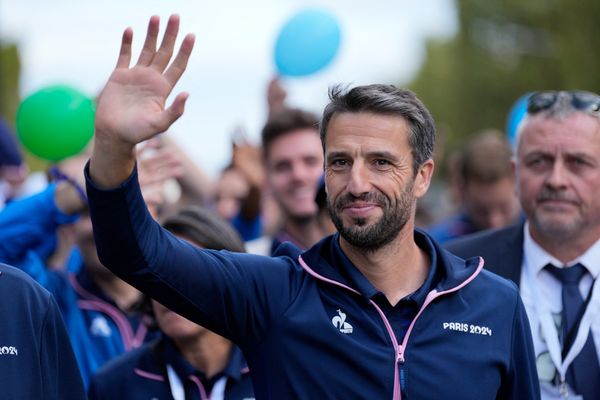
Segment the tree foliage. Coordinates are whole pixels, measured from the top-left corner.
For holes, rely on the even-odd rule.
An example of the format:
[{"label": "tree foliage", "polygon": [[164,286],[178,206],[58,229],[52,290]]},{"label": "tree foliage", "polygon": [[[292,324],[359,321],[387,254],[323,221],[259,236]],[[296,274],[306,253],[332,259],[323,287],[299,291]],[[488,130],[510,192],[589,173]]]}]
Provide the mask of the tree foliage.
[{"label": "tree foliage", "polygon": [[563,89],[579,89],[600,92],[600,52],[597,48],[600,38],[600,0],[530,0],[526,1],[508,0],[457,0],[460,26],[459,31],[454,38],[447,42],[433,41],[428,43],[426,60],[418,76],[410,86],[426,104],[433,114],[446,143],[452,148],[468,135],[485,128],[496,128],[504,130],[508,113],[515,101],[525,93],[538,90]]},{"label": "tree foliage", "polygon": [[4,45],[0,44],[0,116],[14,124],[16,111],[19,103],[19,88],[20,66],[20,62],[16,45],[10,44]]},{"label": "tree foliage", "polygon": [[[0,117],[4,118],[13,127],[15,127],[16,113],[20,103],[19,86],[20,80],[21,64],[17,46],[9,43],[0,43]],[[47,167],[48,162],[39,159],[25,151],[22,152],[31,171],[42,170]]]}]

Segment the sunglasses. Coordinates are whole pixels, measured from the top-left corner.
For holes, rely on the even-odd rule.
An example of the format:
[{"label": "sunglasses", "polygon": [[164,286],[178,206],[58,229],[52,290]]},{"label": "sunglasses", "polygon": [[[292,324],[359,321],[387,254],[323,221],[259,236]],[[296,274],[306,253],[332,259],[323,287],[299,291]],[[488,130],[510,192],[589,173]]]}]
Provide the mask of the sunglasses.
[{"label": "sunglasses", "polygon": [[569,95],[571,105],[577,110],[596,116],[600,116],[600,95],[591,92],[583,91],[545,91],[533,93],[528,99],[527,112],[530,114],[534,114],[548,109],[552,107],[560,97],[560,94],[565,93]]}]

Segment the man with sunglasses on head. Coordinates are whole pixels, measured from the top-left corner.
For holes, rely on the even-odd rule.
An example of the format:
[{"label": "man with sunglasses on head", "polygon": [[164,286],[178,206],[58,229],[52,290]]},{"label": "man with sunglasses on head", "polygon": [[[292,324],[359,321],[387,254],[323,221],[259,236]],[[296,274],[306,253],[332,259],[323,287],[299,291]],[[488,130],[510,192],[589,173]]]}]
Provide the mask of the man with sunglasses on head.
[{"label": "man with sunglasses on head", "polygon": [[600,398],[600,288],[595,283],[600,271],[600,142],[600,96],[589,92],[571,91],[535,92],[529,99],[527,115],[518,128],[516,153],[514,164],[517,180],[517,192],[527,220],[507,228],[476,234],[448,243],[447,248],[462,257],[482,255],[488,269],[514,281],[519,287],[531,325],[538,372],[543,399],[565,398],[591,400]]}]

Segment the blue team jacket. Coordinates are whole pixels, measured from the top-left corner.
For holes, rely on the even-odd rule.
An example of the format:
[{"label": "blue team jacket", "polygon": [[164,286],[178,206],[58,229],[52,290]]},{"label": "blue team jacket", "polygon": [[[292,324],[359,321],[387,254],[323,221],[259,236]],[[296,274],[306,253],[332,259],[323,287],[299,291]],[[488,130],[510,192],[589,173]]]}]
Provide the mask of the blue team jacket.
[{"label": "blue team jacket", "polygon": [[135,173],[121,187],[106,191],[96,188],[87,176],[88,193],[97,246],[102,262],[122,278],[146,292],[169,308],[235,342],[243,351],[251,371],[257,399],[299,398],[304,399],[539,399],[539,388],[528,321],[515,284],[481,269],[484,263],[479,259],[461,260],[434,244],[433,249],[443,278],[429,294],[401,342],[396,339],[388,318],[369,296],[352,287],[342,266],[332,263],[329,250],[337,236],[327,237],[304,253],[292,245],[281,245],[276,258],[199,249],[178,239],[160,227],[146,210]]},{"label": "blue team jacket", "polygon": [[13,400],[24,399],[75,400],[86,399],[79,370],[62,320],[55,301],[51,295],[24,273],[15,268],[0,263],[0,361],[0,398]]},{"label": "blue team jacket", "polygon": [[[165,339],[163,335],[160,339],[146,344],[139,348],[121,356],[111,361],[101,368],[92,378],[88,392],[88,400],[112,400],[116,399],[139,400],[155,399],[166,400],[173,398],[166,369],[166,361],[164,355]],[[226,384],[222,400],[250,400],[255,398],[248,369],[239,349],[234,348],[224,372],[226,379]],[[204,388],[200,380],[194,379],[197,386],[197,397],[204,400],[211,399],[211,393]]]},{"label": "blue team jacket", "polygon": [[51,241],[58,227],[74,221],[77,217],[65,215],[59,210],[54,202],[55,185],[51,184],[44,191],[26,198],[13,201],[0,212],[0,261],[10,264],[22,270],[54,295],[66,325],[85,385],[97,369],[110,359],[139,346],[150,337],[147,327],[142,322],[143,318],[141,314],[127,314],[120,310],[114,302],[106,297],[103,292],[93,281],[84,267],[77,267],[78,273],[52,270],[45,265],[44,258],[53,251]]}]

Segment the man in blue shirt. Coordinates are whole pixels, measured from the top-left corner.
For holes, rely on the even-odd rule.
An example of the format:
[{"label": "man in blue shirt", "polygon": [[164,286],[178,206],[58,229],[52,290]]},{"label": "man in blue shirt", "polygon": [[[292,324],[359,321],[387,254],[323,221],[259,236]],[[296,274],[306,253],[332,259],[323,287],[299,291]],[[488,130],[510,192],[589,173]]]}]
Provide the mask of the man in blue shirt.
[{"label": "man in blue shirt", "polygon": [[484,270],[482,260],[475,258],[465,261],[441,249],[430,237],[414,228],[416,200],[427,192],[433,171],[434,123],[428,111],[412,92],[389,85],[362,86],[346,91],[334,87],[320,125],[325,158],[325,177],[330,213],[339,233],[325,238],[304,252],[288,242],[281,245],[274,257],[196,249],[163,230],[147,212],[137,184],[134,145],[167,129],[183,112],[187,94],[179,94],[166,109],[165,100],[184,71],[195,39],[188,34],[169,67],[179,24],[178,16],[170,17],[164,40],[157,51],[158,17],[151,17],[146,42],[136,65],[130,69],[132,30],[125,30],[117,66],[98,100],[94,151],[87,170],[87,185],[94,231],[101,260],[111,270],[164,305],[238,344],[248,361],[257,398],[355,398],[429,399],[453,397],[459,399],[540,398],[528,322],[516,286]]}]

